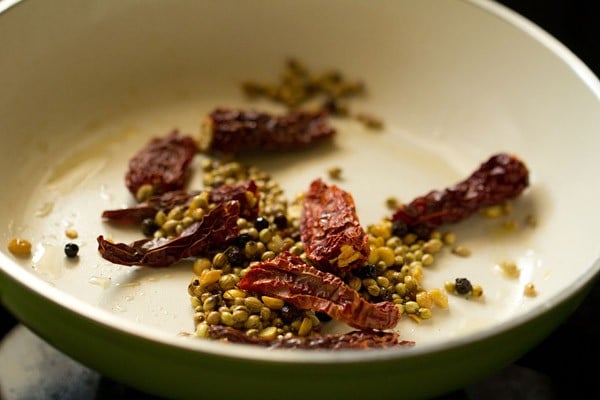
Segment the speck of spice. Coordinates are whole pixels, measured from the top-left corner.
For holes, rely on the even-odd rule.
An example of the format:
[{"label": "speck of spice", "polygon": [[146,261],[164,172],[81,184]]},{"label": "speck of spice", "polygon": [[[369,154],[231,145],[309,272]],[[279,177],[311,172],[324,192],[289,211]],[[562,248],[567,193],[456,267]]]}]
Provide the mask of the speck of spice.
[{"label": "speck of spice", "polygon": [[336,180],[340,180],[342,176],[342,170],[340,167],[336,166],[334,167],[333,167],[328,170],[328,174],[330,178]]},{"label": "speck of spice", "polygon": [[66,256],[70,258],[78,257],[77,256],[79,251],[79,247],[77,244],[73,243],[66,243],[64,247],[64,251]]},{"label": "speck of spice", "polygon": [[534,284],[530,282],[524,286],[524,292],[523,290],[524,295],[529,297],[533,297],[537,295],[537,291]]},{"label": "speck of spice", "polygon": [[514,279],[518,278],[520,275],[520,270],[516,263],[513,261],[507,261],[500,263],[500,267],[504,274],[508,277]]},{"label": "speck of spice", "polygon": [[19,238],[15,238],[10,240],[8,244],[8,249],[12,254],[20,256],[29,256],[31,253],[32,243],[27,240]]},{"label": "speck of spice", "polygon": [[452,253],[458,256],[463,257],[469,257],[471,254],[471,250],[466,247],[461,245],[457,245],[459,246],[455,246],[452,250]]},{"label": "speck of spice", "polygon": [[78,236],[78,231],[72,228],[69,228],[65,230],[65,234],[68,238],[72,239],[76,239]]}]

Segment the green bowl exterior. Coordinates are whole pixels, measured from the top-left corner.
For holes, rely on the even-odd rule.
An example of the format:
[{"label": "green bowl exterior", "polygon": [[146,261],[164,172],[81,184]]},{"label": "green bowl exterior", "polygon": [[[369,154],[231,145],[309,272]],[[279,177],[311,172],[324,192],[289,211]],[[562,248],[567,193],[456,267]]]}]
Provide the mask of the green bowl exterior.
[{"label": "green bowl exterior", "polygon": [[561,303],[528,322],[503,332],[458,346],[429,353],[394,359],[371,360],[367,362],[293,363],[243,359],[204,353],[149,340],[99,323],[51,301],[0,271],[0,285],[3,304],[26,326],[51,345],[85,365],[111,378],[143,391],[168,398],[186,399],[242,398],[247,400],[277,398],[293,399],[372,398],[428,398],[446,393],[473,383],[511,363],[553,331],[581,302],[591,287],[592,283]]}]

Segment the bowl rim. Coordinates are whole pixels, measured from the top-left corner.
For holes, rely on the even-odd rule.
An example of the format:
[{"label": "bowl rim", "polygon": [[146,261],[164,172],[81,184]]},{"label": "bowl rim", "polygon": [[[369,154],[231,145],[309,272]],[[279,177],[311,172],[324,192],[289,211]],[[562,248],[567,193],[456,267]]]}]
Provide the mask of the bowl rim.
[{"label": "bowl rim", "polygon": [[[564,291],[553,296],[545,302],[536,306],[526,314],[521,315],[498,326],[467,334],[444,342],[408,348],[390,349],[379,349],[366,352],[350,350],[336,351],[334,357],[331,352],[322,352],[311,350],[266,350],[262,347],[203,340],[184,340],[179,336],[167,333],[152,327],[140,325],[85,302],[51,285],[27,271],[0,251],[0,269],[19,284],[59,307],[83,318],[90,323],[100,324],[106,329],[115,331],[120,334],[142,339],[155,345],[168,347],[186,351],[195,351],[233,359],[241,359],[264,362],[330,364],[382,361],[413,358],[463,346],[489,339],[536,319],[555,307],[575,296],[600,277],[600,255],[598,255],[583,275]],[[558,40],[534,23],[507,7],[491,0],[462,0],[512,25],[548,49],[571,69],[600,102],[600,81],[587,65]],[[25,0],[3,0],[0,4],[0,20],[13,7],[25,2]]]}]

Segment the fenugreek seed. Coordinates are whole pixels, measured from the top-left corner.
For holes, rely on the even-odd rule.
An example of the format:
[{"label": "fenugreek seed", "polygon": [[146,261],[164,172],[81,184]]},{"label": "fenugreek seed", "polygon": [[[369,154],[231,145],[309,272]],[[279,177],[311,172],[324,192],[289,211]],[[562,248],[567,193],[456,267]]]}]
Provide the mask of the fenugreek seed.
[{"label": "fenugreek seed", "polygon": [[368,286],[367,287],[367,291],[370,295],[375,297],[379,296],[381,292],[381,288],[376,284]]},{"label": "fenugreek seed", "polygon": [[482,213],[484,217],[492,219],[498,218],[503,215],[503,209],[501,205],[494,205],[496,206],[491,206],[483,209]]},{"label": "fenugreek seed", "polygon": [[309,335],[312,330],[313,326],[312,321],[310,318],[304,317],[306,318],[303,318],[302,322],[298,330],[298,335],[301,336],[305,336]]},{"label": "fenugreek seed", "polygon": [[253,259],[256,254],[258,254],[258,247],[256,242],[252,240],[251,240],[247,242],[246,243],[243,250],[244,254],[247,259]]},{"label": "fenugreek seed", "polygon": [[143,202],[145,201],[152,196],[154,192],[154,187],[150,184],[144,184],[140,186],[136,192],[136,200],[139,202]]},{"label": "fenugreek seed", "polygon": [[228,273],[229,274],[222,275],[219,279],[219,285],[222,290],[227,291],[233,289],[236,285],[238,281],[238,279],[234,274]]},{"label": "fenugreek seed", "polygon": [[165,236],[164,232],[162,230],[158,229],[153,233],[153,237],[156,239],[157,239],[161,238]]},{"label": "fenugreek seed", "polygon": [[205,300],[204,301],[202,306],[204,311],[207,312],[214,310],[218,304],[218,296],[213,295],[209,297]]},{"label": "fenugreek seed", "polygon": [[231,312],[227,311],[223,312],[221,312],[221,322],[226,325],[229,326],[234,326],[236,321],[235,321]]},{"label": "fenugreek seed", "polygon": [[194,223],[194,219],[191,217],[183,217],[181,224],[184,229],[188,227],[193,223]]},{"label": "fenugreek seed", "polygon": [[456,235],[452,232],[448,232],[443,235],[442,239],[445,245],[452,245],[455,243],[456,239]]},{"label": "fenugreek seed", "polygon": [[272,259],[276,256],[275,252],[268,250],[270,251],[264,251],[266,252],[262,253],[261,259],[262,261],[266,261]]},{"label": "fenugreek seed", "polygon": [[402,265],[404,262],[404,257],[401,255],[395,255],[394,261],[394,265]]},{"label": "fenugreek seed", "polygon": [[302,323],[302,320],[295,320],[290,323],[290,329],[297,332],[297,330],[298,332]]},{"label": "fenugreek seed", "polygon": [[419,305],[417,302],[413,301],[409,301],[404,304],[404,308],[405,312],[409,314],[413,314],[417,313],[419,309]]},{"label": "fenugreek seed", "polygon": [[195,221],[197,221],[202,220],[205,214],[205,212],[202,208],[198,208],[198,209],[193,210],[190,215],[194,220]]},{"label": "fenugreek seed", "polygon": [[203,338],[208,338],[209,336],[209,326],[207,323],[203,322],[196,326],[195,335],[196,337]]},{"label": "fenugreek seed", "polygon": [[395,257],[394,253],[392,249],[388,247],[380,247],[376,250],[378,251],[378,256],[379,260],[386,264],[384,265],[388,267],[393,266],[395,261]]},{"label": "fenugreek seed", "polygon": [[400,314],[404,314],[405,310],[404,305],[403,303],[395,303],[396,306]]},{"label": "fenugreek seed", "polygon": [[392,234],[392,227],[391,223],[387,224],[388,223],[383,223],[376,225],[372,225],[369,230],[372,235],[376,237],[380,237],[386,240],[390,238]]},{"label": "fenugreek seed", "polygon": [[274,235],[271,240],[267,245],[267,248],[271,251],[277,254],[281,252],[283,247],[283,241],[280,235]]},{"label": "fenugreek seed", "polygon": [[419,237],[415,234],[413,233],[409,233],[405,235],[403,239],[403,243],[407,245],[412,245],[418,238]]},{"label": "fenugreek seed", "polygon": [[532,227],[536,227],[538,223],[537,219],[535,216],[531,215],[527,215],[525,219],[525,222],[527,226]]},{"label": "fenugreek seed", "polygon": [[207,270],[206,272],[202,273],[202,274],[199,279],[200,285],[203,288],[214,283],[218,282],[222,274],[222,270]]},{"label": "fenugreek seed", "polygon": [[446,281],[444,284],[444,289],[449,293],[454,293],[456,289],[456,285],[455,282],[451,281]]},{"label": "fenugreek seed", "polygon": [[247,319],[244,324],[244,325],[246,329],[260,329],[262,328],[262,324],[259,316],[257,315],[249,315]]},{"label": "fenugreek seed", "polygon": [[225,266],[228,262],[227,256],[224,253],[220,252],[215,254],[213,258],[212,263],[215,268],[221,268]]},{"label": "fenugreek seed", "polygon": [[203,270],[207,270],[211,268],[212,264],[211,260],[210,260],[206,258],[199,258],[194,261],[193,268],[193,270],[194,274],[199,276],[201,274]]},{"label": "fenugreek seed", "polygon": [[217,325],[221,323],[221,313],[217,311],[212,311],[210,312],[209,312],[206,318],[206,322],[211,325]]},{"label": "fenugreek seed", "polygon": [[402,282],[398,282],[394,287],[395,292],[399,295],[402,296],[406,295],[407,291],[406,285]]},{"label": "fenugreek seed", "polygon": [[422,307],[418,309],[418,316],[422,319],[427,320],[425,319],[430,319],[432,316],[432,312],[430,308]]},{"label": "fenugreek seed", "polygon": [[168,234],[170,234],[174,233],[177,226],[179,222],[176,220],[168,220],[162,225],[161,229]]},{"label": "fenugreek seed", "polygon": [[266,321],[270,320],[271,318],[272,313],[270,308],[269,308],[265,306],[261,308],[260,313],[261,320]]},{"label": "fenugreek seed", "polygon": [[233,300],[237,298],[244,298],[246,295],[245,291],[238,289],[228,289],[230,290],[226,290],[223,294],[223,298],[226,300]]},{"label": "fenugreek seed", "polygon": [[195,309],[199,307],[202,307],[202,303],[198,297],[192,296],[191,298],[190,296],[190,301],[193,308]]},{"label": "fenugreek seed", "polygon": [[275,339],[277,334],[277,327],[273,326],[271,326],[261,330],[258,334],[258,338],[259,337],[263,339]]},{"label": "fenugreek seed", "polygon": [[341,179],[342,175],[342,170],[341,168],[336,166],[331,168],[327,171],[330,178],[336,180]]},{"label": "fenugreek seed", "polygon": [[367,261],[370,264],[376,264],[379,260],[379,254],[378,256],[377,246],[375,246],[371,244],[370,247],[370,252]]},{"label": "fenugreek seed", "polygon": [[523,290],[524,295],[529,297],[533,297],[537,295],[537,291],[534,284],[532,283],[527,283],[524,287],[524,292]]},{"label": "fenugreek seed", "polygon": [[516,263],[513,261],[506,261],[508,262],[503,262],[499,265],[505,275],[510,278],[515,279],[519,277],[520,275],[520,270]]},{"label": "fenugreek seed", "polygon": [[249,310],[250,311],[254,313],[260,312],[264,305],[259,299],[253,296],[245,298],[244,303]]},{"label": "fenugreek seed", "polygon": [[259,240],[264,243],[267,244],[270,242],[273,236],[273,235],[271,230],[267,228],[263,229],[259,232]]},{"label": "fenugreek seed", "polygon": [[448,298],[447,294],[442,291],[442,290],[438,288],[434,288],[429,290],[429,294],[432,300],[435,305],[436,306],[440,308],[445,308],[444,309],[448,307]]},{"label": "fenugreek seed", "polygon": [[439,230],[435,230],[431,232],[429,236],[429,239],[433,239],[442,240],[442,234]]},{"label": "fenugreek seed", "polygon": [[434,254],[438,252],[442,249],[443,245],[442,241],[438,239],[430,239],[424,244],[422,248],[424,253],[430,254]]},{"label": "fenugreek seed", "polygon": [[452,249],[452,253],[461,257],[468,257],[471,255],[471,251],[466,247],[460,245],[458,246],[457,246]]},{"label": "fenugreek seed", "polygon": [[182,223],[178,223],[175,228],[175,233],[178,237],[183,232],[184,228]]},{"label": "fenugreek seed", "polygon": [[516,221],[512,220],[506,220],[508,221],[504,221],[502,224],[503,229],[510,232],[514,231],[518,229],[518,225]]},{"label": "fenugreek seed", "polygon": [[390,248],[394,250],[399,246],[401,246],[401,239],[395,236],[393,236],[386,240],[385,245],[385,246]]},{"label": "fenugreek seed", "polygon": [[181,220],[183,217],[183,211],[182,207],[178,206],[177,206],[173,208],[168,212],[167,217],[168,220]]},{"label": "fenugreek seed", "polygon": [[289,252],[294,255],[298,256],[302,254],[304,250],[301,247],[301,246],[294,245],[290,247]]},{"label": "fenugreek seed", "polygon": [[388,197],[386,200],[386,206],[388,209],[395,210],[400,206],[400,202],[399,201],[396,197]]},{"label": "fenugreek seed", "polygon": [[478,298],[482,296],[483,294],[483,288],[479,285],[475,284],[477,285],[473,285],[471,292],[471,296],[475,298]]},{"label": "fenugreek seed", "polygon": [[280,299],[274,297],[268,296],[262,296],[261,299],[264,304],[269,308],[273,310],[278,310],[282,308],[284,304],[284,301]]},{"label": "fenugreek seed", "polygon": [[78,237],[78,233],[77,230],[70,228],[69,228],[65,230],[65,234],[68,238],[72,239],[76,239]]},{"label": "fenugreek seed", "polygon": [[405,284],[408,291],[413,291],[417,289],[418,283],[415,278],[410,275],[408,275],[404,277],[404,284]]},{"label": "fenugreek seed", "polygon": [[24,239],[15,238],[9,241],[8,245],[8,249],[12,254],[20,256],[27,256],[31,254],[31,250],[32,246],[30,242]]},{"label": "fenugreek seed", "polygon": [[386,288],[390,286],[390,282],[389,279],[384,276],[378,276],[376,279],[377,284],[381,287],[384,288]]},{"label": "fenugreek seed", "polygon": [[232,317],[233,315],[233,320],[237,323],[243,323],[247,321],[249,317],[248,311],[242,309],[238,309],[233,312]]},{"label": "fenugreek seed", "polygon": [[155,214],[154,221],[157,224],[155,225],[161,226],[167,221],[167,217],[164,211],[160,210]]}]

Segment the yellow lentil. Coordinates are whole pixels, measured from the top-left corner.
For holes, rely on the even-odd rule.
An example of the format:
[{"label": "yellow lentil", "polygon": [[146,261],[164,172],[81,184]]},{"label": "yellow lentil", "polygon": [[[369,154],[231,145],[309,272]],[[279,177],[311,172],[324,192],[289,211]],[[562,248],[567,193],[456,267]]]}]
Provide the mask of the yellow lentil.
[{"label": "yellow lentil", "polygon": [[31,254],[32,244],[28,240],[16,238],[9,241],[8,245],[8,249],[12,254],[20,256],[27,256]]}]

